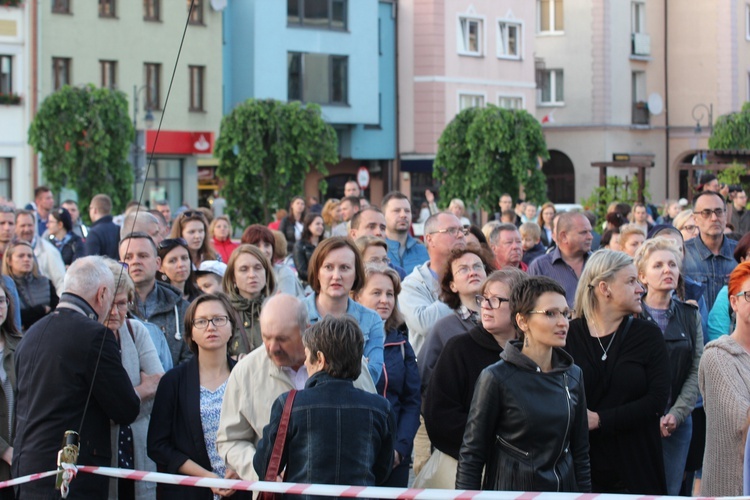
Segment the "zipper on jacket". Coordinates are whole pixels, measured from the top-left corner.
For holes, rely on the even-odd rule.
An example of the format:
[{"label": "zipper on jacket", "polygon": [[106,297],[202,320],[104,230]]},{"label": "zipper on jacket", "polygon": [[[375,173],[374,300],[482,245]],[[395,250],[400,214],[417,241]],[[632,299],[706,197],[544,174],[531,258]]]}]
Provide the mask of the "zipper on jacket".
[{"label": "zipper on jacket", "polygon": [[498,434],[497,436],[496,434],[496,439],[504,446],[522,455],[527,458],[529,457],[530,453],[522,450],[519,448],[513,445],[504,439]]},{"label": "zipper on jacket", "polygon": [[561,479],[557,471],[557,465],[566,448],[568,434],[568,430],[570,426],[571,416],[571,401],[572,399],[569,390],[567,373],[563,373],[563,382],[566,395],[567,421],[564,435],[561,446],[560,452],[553,465],[553,472],[555,475],[557,482],[557,491],[561,491]]}]

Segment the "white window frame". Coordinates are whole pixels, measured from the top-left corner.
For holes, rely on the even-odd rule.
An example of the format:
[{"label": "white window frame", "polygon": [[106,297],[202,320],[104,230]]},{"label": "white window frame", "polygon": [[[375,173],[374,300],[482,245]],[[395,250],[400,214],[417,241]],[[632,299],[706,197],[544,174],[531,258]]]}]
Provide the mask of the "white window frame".
[{"label": "white window frame", "polygon": [[550,24],[551,30],[542,30],[541,22],[542,16],[541,12],[542,8],[541,4],[541,0],[536,0],[537,6],[537,19],[536,17],[537,24],[536,28],[538,34],[552,35],[559,35],[564,34],[564,25],[562,29],[558,29],[556,25],[555,27],[556,11],[555,0],[550,0],[549,13]]},{"label": "white window frame", "polygon": [[[485,21],[484,17],[471,14],[458,14],[457,19],[457,51],[459,55],[477,57],[483,57],[484,53],[485,36],[484,27]],[[471,23],[476,21],[478,29],[477,51],[473,51],[469,49],[469,40],[468,29],[464,34],[464,23]]]},{"label": "white window frame", "polygon": [[746,40],[750,42],[750,3],[745,4],[745,15],[746,35]]},{"label": "white window frame", "polygon": [[468,108],[462,107],[461,103],[462,97],[468,97],[474,99],[481,99],[481,106],[467,106],[470,107],[476,107],[481,108],[485,107],[486,103],[486,97],[485,93],[473,91],[463,91],[459,90],[457,96],[457,107],[458,113]]},{"label": "white window frame", "polygon": [[644,1],[636,0],[631,2],[631,33],[647,34],[646,25],[646,4]]},{"label": "white window frame", "polygon": [[564,70],[561,68],[548,68],[543,71],[550,74],[550,101],[542,101],[543,89],[538,89],[538,106],[547,106],[552,107],[565,105],[564,96],[562,101],[556,101],[557,87],[557,74],[559,71],[562,75],[563,86],[564,84]]},{"label": "white window frame", "polygon": [[[518,20],[499,18],[496,23],[497,33],[497,56],[499,59],[518,60],[523,60],[523,45],[524,23]],[[507,33],[504,37],[504,27],[506,34],[508,26],[514,26],[516,29],[516,48],[517,54],[508,54],[508,43]]]},{"label": "white window frame", "polygon": [[[496,102],[498,106],[504,109],[513,110],[526,110],[526,100],[524,95],[497,94]],[[519,107],[506,107],[501,104],[502,99],[515,100],[521,103]]]}]

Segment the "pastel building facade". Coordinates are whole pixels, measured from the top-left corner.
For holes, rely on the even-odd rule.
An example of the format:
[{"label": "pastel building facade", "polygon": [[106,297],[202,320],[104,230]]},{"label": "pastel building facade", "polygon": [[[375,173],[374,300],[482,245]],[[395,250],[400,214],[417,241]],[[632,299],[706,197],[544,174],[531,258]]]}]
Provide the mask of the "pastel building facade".
[{"label": "pastel building facade", "polygon": [[259,0],[244,0],[239,2],[230,2],[225,12],[224,51],[224,112],[229,113],[234,107],[250,98],[289,101],[314,102],[321,106],[323,118],[336,130],[339,141],[340,163],[328,166],[328,192],[320,193],[318,184],[323,175],[312,171],[305,181],[305,195],[324,197],[342,197],[345,181],[356,178],[359,168],[364,167],[370,172],[370,183],[364,194],[377,203],[394,182],[396,150],[396,3],[389,0],[330,0],[326,2],[303,0],[286,2]]},{"label": "pastel building facade", "polygon": [[524,109],[532,114],[537,113],[534,48],[536,4],[531,0],[515,0],[500,2],[492,0],[400,0],[398,44],[399,50],[399,150],[402,191],[412,194],[413,201],[422,201],[424,189],[433,187],[432,168],[437,149],[437,142],[445,126],[464,108],[492,104],[512,109]]}]

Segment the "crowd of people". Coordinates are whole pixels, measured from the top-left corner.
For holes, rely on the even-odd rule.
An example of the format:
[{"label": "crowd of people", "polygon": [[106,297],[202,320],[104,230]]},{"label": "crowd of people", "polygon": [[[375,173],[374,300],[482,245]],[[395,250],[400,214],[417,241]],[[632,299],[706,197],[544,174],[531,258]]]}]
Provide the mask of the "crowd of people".
[{"label": "crowd of people", "polygon": [[[22,209],[0,204],[0,480],[53,469],[65,431],[80,432],[79,463],[205,477],[283,480],[292,482],[407,487],[412,468],[416,487],[670,495],[739,496],[750,491],[750,455],[745,463],[750,411],[750,222],[744,190],[705,177],[691,205],[668,200],[660,211],[648,204],[613,203],[603,221],[586,211],[558,212],[551,202],[538,207],[501,196],[497,218],[480,227],[471,223],[462,200],[447,200],[442,212],[430,191],[422,213],[423,237],[414,236],[412,203],[404,193],[390,192],[377,207],[364,198],[356,182],[347,182],[344,198],[319,202],[296,195],[270,224],[249,224],[235,241],[230,217],[184,206],[173,213],[165,200],[151,210],[135,202],[117,216],[107,195],[95,195],[88,208],[90,226],[83,223],[75,201],[56,202],[48,187],[37,188],[34,203]],[[251,498],[250,494],[229,489],[162,485],[79,473],[72,483],[69,498]],[[0,490],[0,498],[54,498],[54,477]]]}]

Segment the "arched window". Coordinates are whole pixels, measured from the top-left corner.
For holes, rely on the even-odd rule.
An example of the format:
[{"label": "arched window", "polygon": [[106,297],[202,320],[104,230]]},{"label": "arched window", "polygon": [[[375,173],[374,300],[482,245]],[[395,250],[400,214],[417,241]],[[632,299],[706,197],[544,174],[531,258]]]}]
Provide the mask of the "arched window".
[{"label": "arched window", "polygon": [[554,203],[576,203],[575,192],[575,172],[573,164],[569,157],[565,154],[556,150],[550,150],[550,159],[543,164],[542,169],[547,179],[547,196],[550,201]]}]

